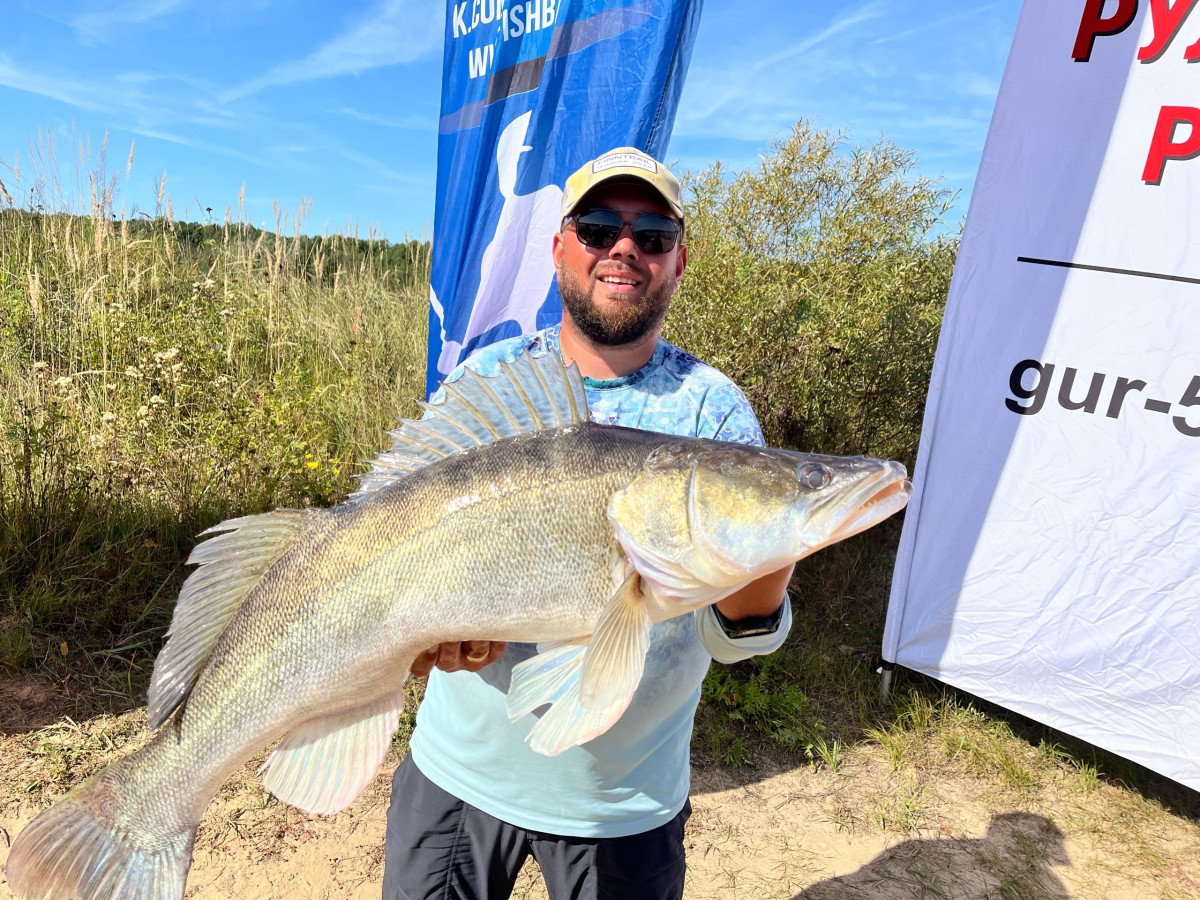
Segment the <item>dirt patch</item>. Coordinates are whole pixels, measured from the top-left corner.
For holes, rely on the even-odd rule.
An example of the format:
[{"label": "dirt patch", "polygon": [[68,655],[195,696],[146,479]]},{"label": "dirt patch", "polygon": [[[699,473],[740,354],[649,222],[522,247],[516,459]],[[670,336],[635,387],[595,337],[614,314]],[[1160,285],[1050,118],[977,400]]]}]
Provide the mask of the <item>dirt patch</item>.
[{"label": "dirt patch", "polygon": [[[762,765],[754,770],[693,769],[693,815],[686,829],[689,900],[724,898],[799,900],[945,898],[952,900],[1051,900],[1055,898],[1189,898],[1200,896],[1200,828],[1133,793],[1058,769],[1035,789],[1012,791],[987,778],[953,771],[895,771],[882,748],[867,744],[854,749],[836,773],[824,768]],[[386,806],[393,759],[351,808],[331,818],[305,815],[270,798],[255,775],[261,756],[245,765],[225,784],[208,809],[199,832],[186,897],[204,900],[290,898],[353,899],[379,897]],[[76,723],[68,719],[31,733],[0,737],[0,866],[7,860],[8,844],[37,810],[113,758],[131,751],[146,740],[143,710]],[[536,900],[546,896],[534,865],[521,874],[515,897]],[[0,880],[0,898],[12,897],[5,881]]]},{"label": "dirt patch", "polygon": [[53,682],[28,676],[0,677],[0,734],[11,734],[43,727],[51,724],[58,719],[64,706],[65,692]]}]

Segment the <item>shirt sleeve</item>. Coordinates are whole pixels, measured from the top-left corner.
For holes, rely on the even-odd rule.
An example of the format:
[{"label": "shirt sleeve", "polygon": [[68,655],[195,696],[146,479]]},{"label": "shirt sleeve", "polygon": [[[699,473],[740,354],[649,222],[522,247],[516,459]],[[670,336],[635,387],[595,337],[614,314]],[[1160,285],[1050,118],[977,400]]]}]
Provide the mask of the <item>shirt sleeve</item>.
[{"label": "shirt sleeve", "polygon": [[730,381],[710,391],[705,399],[702,416],[705,427],[699,436],[710,437],[720,440],[758,446],[766,446],[761,428],[749,402],[741,391]]},{"label": "shirt sleeve", "polygon": [[785,641],[791,628],[792,618],[790,596],[785,592],[782,609],[782,617],[779,627],[774,633],[734,638],[728,636],[716,618],[713,605],[696,611],[696,629],[699,639],[715,661],[725,664],[738,662],[754,656],[769,654],[780,648]]}]

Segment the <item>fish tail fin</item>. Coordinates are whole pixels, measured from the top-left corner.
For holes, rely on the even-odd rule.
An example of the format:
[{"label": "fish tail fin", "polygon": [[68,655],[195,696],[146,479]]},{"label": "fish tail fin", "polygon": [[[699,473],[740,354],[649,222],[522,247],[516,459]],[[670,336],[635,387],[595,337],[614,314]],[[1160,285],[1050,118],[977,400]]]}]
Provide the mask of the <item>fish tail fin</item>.
[{"label": "fish tail fin", "polygon": [[98,900],[102,898],[144,898],[148,900],[179,900],[183,895],[196,834],[196,822],[175,827],[147,825],[127,828],[123,807],[130,791],[128,764],[144,750],[122,760],[84,782],[28,824],[15,839],[7,863],[8,882],[17,897],[55,900]]}]

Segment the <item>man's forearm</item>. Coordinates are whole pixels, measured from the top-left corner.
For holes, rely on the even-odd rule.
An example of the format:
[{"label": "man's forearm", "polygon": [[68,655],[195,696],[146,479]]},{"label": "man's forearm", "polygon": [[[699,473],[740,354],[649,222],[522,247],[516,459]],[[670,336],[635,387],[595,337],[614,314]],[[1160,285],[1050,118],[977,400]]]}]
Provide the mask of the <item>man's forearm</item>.
[{"label": "man's forearm", "polygon": [[745,618],[770,616],[778,610],[782,604],[785,592],[794,570],[795,563],[782,569],[772,572],[753,581],[716,604],[717,609],[726,620],[735,621]]}]

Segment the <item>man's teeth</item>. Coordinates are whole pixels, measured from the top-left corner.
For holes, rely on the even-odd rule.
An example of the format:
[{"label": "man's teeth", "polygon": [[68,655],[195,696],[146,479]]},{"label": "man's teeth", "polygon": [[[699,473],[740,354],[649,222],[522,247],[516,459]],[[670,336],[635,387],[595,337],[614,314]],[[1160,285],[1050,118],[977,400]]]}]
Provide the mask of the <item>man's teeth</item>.
[{"label": "man's teeth", "polygon": [[637,283],[635,279],[624,278],[617,276],[602,276],[600,280],[606,283],[621,284],[634,285]]}]

